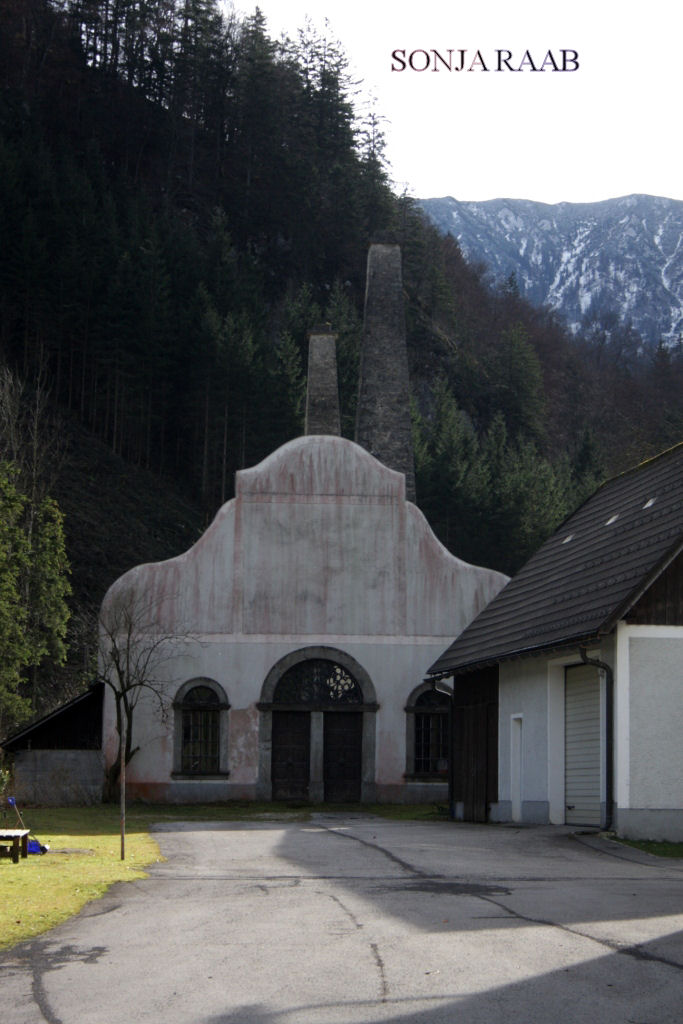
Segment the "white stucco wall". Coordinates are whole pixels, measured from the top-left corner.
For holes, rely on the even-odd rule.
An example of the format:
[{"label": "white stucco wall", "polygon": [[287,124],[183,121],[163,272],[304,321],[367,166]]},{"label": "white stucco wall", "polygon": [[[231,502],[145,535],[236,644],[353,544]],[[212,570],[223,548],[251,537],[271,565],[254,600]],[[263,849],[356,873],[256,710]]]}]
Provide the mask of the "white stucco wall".
[{"label": "white stucco wall", "polygon": [[630,781],[629,806],[636,808],[681,808],[683,804],[683,655],[683,627],[673,628],[659,627],[657,635],[653,635],[653,627],[629,627],[629,648],[630,686],[629,701],[631,738],[630,747]]},{"label": "white stucco wall", "polygon": [[[169,699],[187,679],[206,676],[222,685],[230,704],[229,782],[217,781],[214,790],[221,795],[253,796],[258,776],[259,711],[263,682],[271,669],[286,653],[318,646],[340,649],[355,659],[371,679],[379,706],[376,716],[376,781],[389,792],[405,783],[405,701],[438,656],[507,581],[504,575],[469,565],[454,557],[437,541],[419,510],[405,500],[404,476],[385,467],[357,445],[340,437],[308,436],[288,443],[255,467],[237,474],[236,497],[222,508],[205,534],[188,552],[166,562],[137,567],[117,581],[106,596],[102,612],[104,619],[122,602],[145,608],[149,632],[177,638],[169,642],[173,654],[162,667]],[[134,738],[141,748],[129,767],[129,782],[159,799],[169,782],[173,763],[173,728],[142,701],[137,713]],[[110,757],[115,741],[111,700],[105,708],[105,749]]]},{"label": "white stucco wall", "polygon": [[683,757],[680,740],[683,723],[683,626],[637,626],[620,622],[616,634],[616,791],[616,827],[619,834],[632,838],[683,841]]},{"label": "white stucco wall", "polygon": [[[499,667],[499,802],[491,810],[492,820],[514,820],[560,824],[565,822],[565,674],[567,667],[581,665],[579,652],[569,651],[564,655],[531,657],[502,663]],[[610,662],[612,646],[609,638],[602,648],[589,649],[587,656]],[[604,680],[601,684],[601,716],[604,723]],[[601,774],[601,789],[604,797],[604,770]],[[604,762],[604,748],[600,757]]]},{"label": "white stucco wall", "polygon": [[499,806],[491,815],[498,820],[527,820],[538,817],[547,819],[548,787],[548,761],[538,753],[548,750],[548,703],[546,662],[541,659],[529,658],[524,660],[501,663],[499,673]]},{"label": "white stucco wall", "polygon": [[[635,626],[619,623],[615,636],[607,636],[600,646],[588,651],[588,655],[612,666],[614,685],[614,775],[613,779],[614,827],[625,837],[683,840],[683,688],[683,627]],[[566,667],[581,664],[577,651],[558,658],[530,658],[501,664],[499,694],[499,802],[492,810],[493,820],[514,820],[513,808],[520,808],[519,821],[543,820],[543,806],[547,806],[547,821],[559,824],[565,822],[564,735],[564,683]],[[606,770],[605,729],[606,701],[605,677],[601,671],[601,798],[604,806],[606,798]],[[521,762],[517,770],[513,738],[521,723]]]}]

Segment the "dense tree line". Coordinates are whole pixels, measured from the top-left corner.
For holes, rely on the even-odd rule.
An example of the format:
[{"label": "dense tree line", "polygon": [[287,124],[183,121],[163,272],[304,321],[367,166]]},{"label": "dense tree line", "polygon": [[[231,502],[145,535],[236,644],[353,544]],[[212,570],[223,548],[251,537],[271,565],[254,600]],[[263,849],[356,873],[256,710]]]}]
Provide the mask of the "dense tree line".
[{"label": "dense tree line", "polygon": [[229,492],[235,468],[252,462],[298,430],[300,403],[296,384],[304,364],[305,329],[299,308],[304,300],[323,317],[350,320],[356,307],[364,253],[377,207],[370,192],[387,190],[372,153],[366,159],[358,148],[344,58],[333,43],[303,32],[296,43],[273,44],[258,13],[240,23],[223,18],[210,0],[187,0],[183,3],[75,2],[61,5],[22,0],[6,40],[4,92],[0,149],[0,228],[8,243],[0,256],[1,340],[5,356],[25,374],[47,362],[57,398],[129,460],[164,471],[182,473],[210,509]]},{"label": "dense tree line", "polygon": [[23,384],[4,367],[0,367],[0,736],[29,716],[32,710],[46,704],[46,678],[66,660],[66,637],[69,612],[67,600],[70,594],[69,570],[61,511],[49,492],[55,478],[58,440],[52,428],[44,391],[40,386],[27,394]]},{"label": "dense tree line", "polygon": [[[361,116],[343,52],[335,42],[306,26],[291,39],[272,40],[260,11],[240,20],[211,0],[4,0],[0,19],[0,359],[26,380],[48,380],[53,401],[129,464],[178,480],[209,517],[232,492],[235,469],[252,464],[302,430],[307,332],[325,320],[337,330],[343,430],[353,436],[366,248],[377,234],[388,232],[402,244],[417,458],[418,500],[441,539],[461,557],[511,572],[600,479],[682,438],[683,357],[679,349],[660,349],[651,357],[628,332],[595,325],[591,337],[573,339],[548,311],[534,309],[520,298],[513,279],[500,289],[487,283],[485,268],[466,263],[454,239],[440,237],[406,196],[395,196],[389,187],[380,112]],[[9,473],[3,485],[10,505],[14,478]]]}]

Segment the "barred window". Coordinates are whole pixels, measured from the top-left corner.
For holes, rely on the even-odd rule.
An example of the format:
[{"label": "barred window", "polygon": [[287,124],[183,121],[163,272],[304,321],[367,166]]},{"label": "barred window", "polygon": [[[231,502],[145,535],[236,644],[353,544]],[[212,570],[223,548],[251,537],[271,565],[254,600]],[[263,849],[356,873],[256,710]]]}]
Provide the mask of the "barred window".
[{"label": "barred window", "polygon": [[181,772],[191,774],[214,774],[219,771],[220,763],[219,739],[220,731],[220,710],[218,697],[212,689],[203,685],[198,685],[189,690],[183,699],[181,708],[182,724]]},{"label": "barred window", "polygon": [[412,708],[414,719],[414,761],[413,770],[416,775],[446,775],[448,768],[449,745],[448,722],[449,697],[441,692],[432,689],[422,692],[416,699]]}]

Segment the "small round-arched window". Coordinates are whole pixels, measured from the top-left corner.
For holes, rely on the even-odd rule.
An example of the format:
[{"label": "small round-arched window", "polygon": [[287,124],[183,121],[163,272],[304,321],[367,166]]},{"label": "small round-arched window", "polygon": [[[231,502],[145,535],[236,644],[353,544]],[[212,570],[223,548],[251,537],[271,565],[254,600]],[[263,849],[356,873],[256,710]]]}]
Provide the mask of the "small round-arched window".
[{"label": "small round-arched window", "polygon": [[219,772],[219,724],[220,705],[218,696],[209,686],[198,685],[191,688],[185,695],[181,703],[182,725],[181,767],[182,772],[190,774],[210,774]]},{"label": "small round-arched window", "polygon": [[278,682],[273,695],[273,704],[322,708],[363,703],[363,694],[360,686],[354,677],[342,666],[335,662],[325,659],[308,659],[295,664],[284,673]]}]

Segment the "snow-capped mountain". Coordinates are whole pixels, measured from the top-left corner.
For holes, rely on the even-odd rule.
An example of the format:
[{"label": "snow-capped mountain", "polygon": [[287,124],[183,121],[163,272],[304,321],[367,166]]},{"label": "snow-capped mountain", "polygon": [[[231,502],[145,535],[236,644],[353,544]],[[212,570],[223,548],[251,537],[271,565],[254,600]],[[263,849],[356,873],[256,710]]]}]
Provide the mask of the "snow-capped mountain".
[{"label": "snow-capped mountain", "polygon": [[532,201],[500,199],[481,202],[460,202],[450,197],[418,201],[422,208],[441,231],[455,235],[466,258],[487,264],[495,280],[504,281],[514,273],[520,292],[534,304],[546,304],[557,311],[574,331],[596,319],[604,322],[606,315],[616,314],[622,324],[631,323],[648,345],[675,343],[683,334],[683,202],[659,197],[634,195],[599,202],[546,204]]}]

